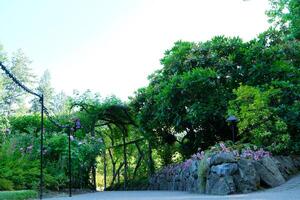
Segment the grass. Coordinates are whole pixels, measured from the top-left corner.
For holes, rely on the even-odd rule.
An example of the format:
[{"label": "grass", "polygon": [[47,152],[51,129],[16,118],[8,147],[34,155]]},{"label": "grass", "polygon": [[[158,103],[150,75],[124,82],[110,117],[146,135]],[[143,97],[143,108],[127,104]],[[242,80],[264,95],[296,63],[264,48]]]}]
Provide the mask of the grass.
[{"label": "grass", "polygon": [[0,199],[3,200],[21,200],[36,199],[37,197],[37,192],[32,190],[20,190],[18,191],[0,191]]}]

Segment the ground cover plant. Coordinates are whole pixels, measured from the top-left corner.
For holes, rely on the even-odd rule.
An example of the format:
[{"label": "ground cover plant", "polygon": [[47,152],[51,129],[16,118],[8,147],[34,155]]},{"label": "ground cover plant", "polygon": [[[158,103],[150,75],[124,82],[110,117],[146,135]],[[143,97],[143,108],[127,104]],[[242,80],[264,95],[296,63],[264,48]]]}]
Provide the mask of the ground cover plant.
[{"label": "ground cover plant", "polygon": [[32,190],[20,190],[18,191],[0,191],[0,199],[5,200],[22,200],[33,199],[37,198],[37,192]]}]

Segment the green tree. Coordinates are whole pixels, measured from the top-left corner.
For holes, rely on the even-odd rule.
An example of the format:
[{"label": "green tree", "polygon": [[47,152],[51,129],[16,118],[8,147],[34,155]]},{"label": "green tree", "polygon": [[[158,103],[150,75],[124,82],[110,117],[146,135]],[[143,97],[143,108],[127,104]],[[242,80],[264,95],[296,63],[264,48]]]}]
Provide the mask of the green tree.
[{"label": "green tree", "polygon": [[[26,109],[26,98],[28,94],[15,84],[11,79],[6,76],[3,77],[3,82],[2,87],[3,85],[2,101],[0,102],[1,108],[1,114],[5,116],[9,116],[15,113],[23,113]],[[13,54],[12,59],[6,62],[8,68],[15,76],[19,80],[25,85],[29,87],[32,86],[35,77],[31,71],[29,67],[31,62],[20,49],[17,52]]]},{"label": "green tree", "polygon": [[275,103],[271,101],[278,101],[278,96],[281,92],[280,89],[271,88],[265,91],[263,91],[257,87],[247,86],[241,86],[233,92],[237,97],[229,102],[228,115],[235,115],[239,120],[238,124],[239,132],[240,139],[244,142],[253,143],[259,146],[263,146],[274,152],[280,152],[290,150],[289,147],[291,140],[290,136],[287,130],[287,124],[278,116],[276,111],[277,110],[271,105]]},{"label": "green tree", "polygon": [[62,91],[54,95],[51,104],[52,104],[51,108],[53,112],[53,113],[58,114],[64,114],[68,112],[69,108],[69,97]]},{"label": "green tree", "polygon": [[239,66],[242,66],[244,49],[246,45],[238,38],[226,38],[221,36],[214,38],[210,41],[197,44],[186,42],[177,41],[171,50],[166,51],[165,55],[161,62],[164,67],[149,77],[150,83],[148,87],[138,90],[135,97],[131,98],[131,104],[134,110],[137,114],[137,118],[143,130],[154,137],[159,142],[166,142],[171,144],[177,141],[180,144],[181,152],[187,157],[194,152],[200,147],[205,148],[212,144],[219,139],[225,139],[229,137],[231,131],[227,128],[224,117],[226,112],[228,99],[232,96],[232,89],[238,86],[238,82],[243,81],[243,75]]},{"label": "green tree", "polygon": [[288,32],[292,35],[291,36],[299,40],[300,38],[300,1],[298,0],[270,0],[271,9],[268,12],[267,10],[267,14],[270,18],[270,22],[274,23],[275,26],[279,26],[280,29]]},{"label": "green tree", "polygon": [[298,41],[287,37],[283,31],[272,28],[247,43],[238,38],[227,38],[223,36],[217,36],[206,42],[194,43],[180,41],[175,43],[171,50],[167,50],[161,62],[164,67],[148,77],[150,82],[147,87],[139,89],[131,100],[131,104],[142,130],[152,137],[159,143],[171,143],[178,142],[181,147],[181,153],[187,156],[199,148],[205,148],[219,140],[230,139],[230,130],[226,122],[228,102],[236,98],[233,90],[239,88],[240,84],[262,88],[274,88],[281,92],[276,97],[278,101],[272,101],[272,115],[278,116],[287,126],[287,131],[294,142],[299,138],[299,125],[296,121],[299,117],[299,82],[300,78],[299,70],[300,62],[299,58],[300,46]]},{"label": "green tree", "polygon": [[[51,86],[51,76],[49,71],[47,69],[43,74],[39,82],[39,84],[37,88],[36,89],[37,92],[44,95],[44,103],[45,107],[51,110],[55,106],[53,105],[52,104],[54,90]],[[32,100],[32,104],[31,111],[34,112],[40,112],[40,103],[38,98],[36,98]]]}]

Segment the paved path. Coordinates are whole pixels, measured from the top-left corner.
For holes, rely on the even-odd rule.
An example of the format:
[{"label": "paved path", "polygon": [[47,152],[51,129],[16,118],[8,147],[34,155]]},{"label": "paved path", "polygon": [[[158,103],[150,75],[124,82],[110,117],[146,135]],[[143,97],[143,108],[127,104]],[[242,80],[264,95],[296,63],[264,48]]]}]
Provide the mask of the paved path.
[{"label": "paved path", "polygon": [[238,199],[245,200],[300,200],[300,174],[288,181],[284,184],[278,187],[262,191],[247,194],[231,195],[225,196],[207,195],[184,192],[157,191],[123,191],[103,192],[99,192],[77,195],[76,195],[71,198],[67,197],[54,198],[50,198],[47,200],[234,200]]}]

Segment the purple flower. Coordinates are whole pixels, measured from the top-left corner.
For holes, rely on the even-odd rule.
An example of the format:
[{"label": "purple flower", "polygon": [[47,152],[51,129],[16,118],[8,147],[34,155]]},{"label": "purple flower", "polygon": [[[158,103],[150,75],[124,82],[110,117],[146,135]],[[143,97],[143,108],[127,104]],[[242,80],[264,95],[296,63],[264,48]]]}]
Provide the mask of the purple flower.
[{"label": "purple flower", "polygon": [[266,151],[261,148],[259,150],[255,151],[252,150],[248,148],[249,149],[243,150],[243,151],[241,155],[242,158],[246,158],[250,159],[259,160],[265,157],[269,157],[271,155],[270,152]]},{"label": "purple flower", "polygon": [[183,166],[182,166],[184,170],[190,167],[192,163],[192,159],[190,159],[186,160],[183,164]]},{"label": "purple flower", "polygon": [[71,134],[70,136],[70,140],[73,141],[74,141],[74,138]]},{"label": "purple flower", "polygon": [[204,157],[205,152],[203,151],[199,152],[197,152],[197,153],[192,155],[191,158],[193,160],[202,160]]},{"label": "purple flower", "polygon": [[220,144],[219,144],[223,152],[229,152],[229,150],[222,141]]}]

